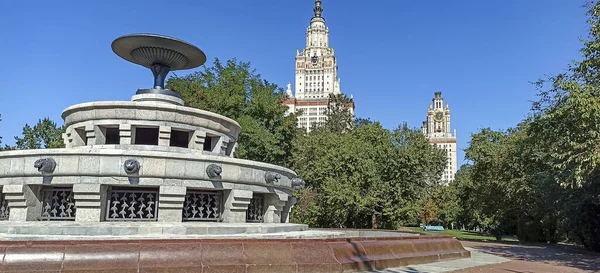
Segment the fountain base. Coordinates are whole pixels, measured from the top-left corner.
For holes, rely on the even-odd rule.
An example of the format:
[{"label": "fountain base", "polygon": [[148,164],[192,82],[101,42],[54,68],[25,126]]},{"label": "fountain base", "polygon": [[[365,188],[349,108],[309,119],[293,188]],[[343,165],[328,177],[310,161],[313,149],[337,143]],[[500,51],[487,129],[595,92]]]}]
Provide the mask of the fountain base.
[{"label": "fountain base", "polygon": [[[184,239],[145,239],[134,236],[124,239],[102,240],[69,239],[43,240],[14,240],[0,242],[0,252],[4,257],[0,271],[21,272],[208,272],[342,272],[370,271],[403,266],[470,257],[470,252],[464,249],[458,240],[448,236],[432,236],[404,233],[367,230],[313,230],[300,232],[313,232],[314,238],[272,239],[246,234],[244,238],[235,238],[229,235],[219,238],[188,237]],[[327,235],[341,236],[333,239]]]}]

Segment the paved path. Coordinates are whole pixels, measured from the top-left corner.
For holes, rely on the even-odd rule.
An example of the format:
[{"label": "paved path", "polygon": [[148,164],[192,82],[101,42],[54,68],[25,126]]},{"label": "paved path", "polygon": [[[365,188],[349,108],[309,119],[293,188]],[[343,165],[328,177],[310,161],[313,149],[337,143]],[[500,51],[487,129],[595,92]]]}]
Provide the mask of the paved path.
[{"label": "paved path", "polygon": [[577,247],[558,245],[547,245],[543,244],[533,245],[521,245],[517,242],[503,243],[461,241],[467,250],[471,251],[472,258],[451,261],[441,262],[377,271],[381,273],[440,273],[445,272],[450,273],[600,273],[600,254],[590,252]]},{"label": "paved path", "polygon": [[448,272],[454,270],[487,265],[491,264],[504,263],[511,260],[505,258],[480,252],[472,248],[466,247],[467,250],[471,251],[471,258],[467,259],[463,259],[417,265],[399,268],[389,269],[381,271],[376,271],[379,273],[437,273]]},{"label": "paved path", "polygon": [[499,256],[510,259],[510,262],[452,271],[454,273],[472,273],[476,272],[495,273],[593,273],[600,272],[600,254],[590,252],[577,247],[561,245],[548,245],[544,244],[530,245],[521,245],[517,242],[511,243],[492,243],[474,242],[462,241],[463,245],[477,250],[482,252]]}]

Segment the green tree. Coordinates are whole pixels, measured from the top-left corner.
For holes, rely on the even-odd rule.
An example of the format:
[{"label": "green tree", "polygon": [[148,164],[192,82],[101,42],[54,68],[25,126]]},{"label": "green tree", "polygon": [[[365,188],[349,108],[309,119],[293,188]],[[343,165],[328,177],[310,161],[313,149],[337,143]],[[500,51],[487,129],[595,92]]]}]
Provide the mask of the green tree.
[{"label": "green tree", "polygon": [[64,144],[62,138],[62,134],[64,130],[63,126],[58,127],[55,122],[54,122],[48,118],[40,119],[33,127],[27,124],[23,128],[23,132],[21,137],[15,137],[16,143],[14,149],[30,149],[53,148],[63,148]]},{"label": "green tree", "polygon": [[564,239],[581,244],[593,250],[600,251],[600,143],[600,6],[599,2],[589,2],[588,9],[590,31],[588,39],[583,42],[582,60],[574,62],[566,72],[537,82],[539,100],[533,103],[531,116],[513,128],[505,131],[496,131],[485,129],[473,135],[465,156],[473,163],[457,176],[456,187],[461,206],[458,221],[472,226],[479,225],[498,236],[515,232],[520,240],[540,242],[557,242]]},{"label": "green tree", "polygon": [[405,124],[392,131],[385,129],[379,123],[363,119],[352,131],[338,132],[325,128],[318,128],[308,135],[298,138],[294,156],[294,169],[307,181],[307,188],[300,193],[300,204],[293,213],[294,219],[318,227],[390,228],[396,228],[409,223],[413,224],[417,222],[420,209],[419,202],[426,194],[427,189],[431,186],[431,181],[438,181],[445,165],[445,158],[442,151],[431,146],[419,130],[411,129]]},{"label": "green tree", "polygon": [[354,103],[353,99],[348,98],[343,94],[330,94],[328,100],[327,115],[328,117],[323,126],[326,129],[335,132],[345,132],[352,129],[354,116],[351,111]]},{"label": "green tree", "polygon": [[286,166],[290,166],[294,139],[298,133],[295,114],[285,116],[287,107],[281,104],[285,98],[283,90],[276,85],[265,80],[251,68],[250,63],[244,62],[238,62],[235,58],[223,63],[216,58],[212,67],[203,67],[203,70],[184,77],[173,77],[168,80],[167,86],[182,96],[186,106],[192,107],[217,113],[236,120],[242,128],[238,141],[239,145],[236,156],[240,158],[253,160]]},{"label": "green tree", "polygon": [[[600,251],[600,145],[600,79],[600,2],[588,2],[588,21],[590,28],[588,39],[583,42],[582,54],[584,59],[574,62],[567,72],[538,82],[540,99],[533,106],[533,120],[529,128],[529,134],[533,141],[541,144],[537,153],[541,154],[540,158],[548,163],[539,177],[548,184],[552,181],[560,185],[564,190],[562,198],[557,200],[562,203],[561,213],[564,230],[569,230],[570,238],[583,245],[596,251]],[[553,193],[560,192],[556,189]]]},{"label": "green tree", "polygon": [[427,226],[437,218],[438,209],[436,204],[434,200],[429,198],[425,200],[421,206],[421,209],[419,215],[421,222],[424,226]]},{"label": "green tree", "polygon": [[486,128],[473,135],[468,147],[465,151],[467,159],[473,162],[470,172],[470,177],[474,198],[469,201],[478,203],[481,218],[479,222],[483,228],[500,238],[505,234],[516,234],[516,229],[524,201],[528,199],[522,196],[528,192],[524,188],[524,176],[522,164],[520,157],[522,153],[519,149],[519,143],[524,136],[523,132],[517,129],[510,129],[506,131],[496,131]]},{"label": "green tree", "polygon": [[480,216],[482,214],[480,205],[476,195],[477,190],[478,190],[472,178],[472,174],[473,166],[469,164],[466,164],[461,166],[456,175],[454,180],[448,185],[456,190],[456,199],[459,205],[460,210],[459,210],[456,221],[460,228],[472,230],[477,227],[481,226],[482,220]]},{"label": "green tree", "polygon": [[458,197],[458,193],[453,180],[452,185],[445,186],[441,185],[434,188],[432,194],[432,199],[435,203],[435,206],[437,209],[436,221],[447,228],[454,228],[458,222],[457,218],[458,219],[461,209]]}]

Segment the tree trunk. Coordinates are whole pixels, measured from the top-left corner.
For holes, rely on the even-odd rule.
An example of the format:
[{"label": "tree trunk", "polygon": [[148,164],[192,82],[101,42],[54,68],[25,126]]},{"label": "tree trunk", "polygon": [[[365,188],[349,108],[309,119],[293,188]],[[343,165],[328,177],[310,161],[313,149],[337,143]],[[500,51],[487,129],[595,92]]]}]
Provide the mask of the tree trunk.
[{"label": "tree trunk", "polygon": [[371,227],[372,229],[376,229],[380,228],[378,226],[377,216],[377,213],[374,212],[372,215],[371,220]]}]

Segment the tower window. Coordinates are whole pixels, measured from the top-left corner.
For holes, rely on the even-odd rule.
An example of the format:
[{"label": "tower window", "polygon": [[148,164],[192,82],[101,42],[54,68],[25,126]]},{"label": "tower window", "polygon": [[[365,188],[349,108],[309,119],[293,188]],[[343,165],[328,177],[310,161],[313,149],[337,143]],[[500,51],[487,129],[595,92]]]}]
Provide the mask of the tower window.
[{"label": "tower window", "polygon": [[135,144],[140,145],[158,145],[159,128],[136,128],[135,133]]},{"label": "tower window", "polygon": [[218,136],[207,134],[205,138],[205,141],[203,146],[203,150],[206,151],[212,152],[214,151],[216,146],[219,141],[219,138],[221,137]]},{"label": "tower window", "polygon": [[106,133],[105,135],[106,139],[105,143],[108,144],[118,144],[120,143],[120,139],[119,132],[120,134],[119,128],[106,128]]},{"label": "tower window", "polygon": [[189,132],[185,131],[172,130],[171,132],[170,139],[170,146],[177,147],[188,148],[189,138]]}]

